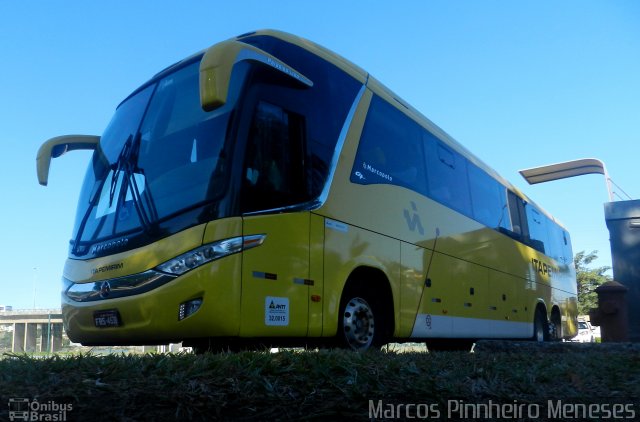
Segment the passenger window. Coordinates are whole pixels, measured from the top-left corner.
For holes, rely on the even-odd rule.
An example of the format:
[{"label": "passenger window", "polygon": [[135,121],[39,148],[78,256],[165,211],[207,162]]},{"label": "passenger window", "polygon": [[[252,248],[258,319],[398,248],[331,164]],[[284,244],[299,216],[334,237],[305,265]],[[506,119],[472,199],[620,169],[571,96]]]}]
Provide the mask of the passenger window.
[{"label": "passenger window", "polygon": [[529,240],[531,247],[545,254],[545,247],[548,243],[546,221],[546,217],[531,204],[526,204],[526,213],[529,232]]},{"label": "passenger window", "polygon": [[467,160],[455,151],[445,145],[428,132],[425,132],[427,149],[426,154],[428,187],[429,195],[434,199],[468,216],[472,216],[469,188],[467,173]]},{"label": "passenger window", "polygon": [[426,187],[424,161],[424,154],[418,125],[396,108],[378,97],[373,97],[369,110],[351,175],[351,182],[361,184],[390,184],[405,187],[425,195]]},{"label": "passenger window", "polygon": [[567,232],[563,230],[562,232],[563,236],[562,245],[562,257],[561,261],[566,265],[573,264],[573,255],[570,236]]},{"label": "passenger window", "polygon": [[565,237],[564,232],[553,220],[547,219],[547,225],[548,243],[545,248],[546,250],[546,254],[558,262],[562,264],[566,264],[563,251]]},{"label": "passenger window", "polygon": [[529,235],[528,225],[525,216],[524,201],[513,192],[508,190],[508,206],[512,224],[512,230],[506,230],[506,234],[514,238],[523,242],[528,241]]},{"label": "passenger window", "polygon": [[247,147],[243,177],[242,211],[247,212],[277,208],[297,204],[310,199],[307,187],[308,176],[306,172],[304,124],[303,117],[272,104],[260,100],[256,107],[252,120]]},{"label": "passenger window", "polygon": [[511,229],[511,223],[506,200],[506,188],[484,171],[473,164],[469,163],[468,167],[471,198],[474,218],[488,227],[495,228]]}]

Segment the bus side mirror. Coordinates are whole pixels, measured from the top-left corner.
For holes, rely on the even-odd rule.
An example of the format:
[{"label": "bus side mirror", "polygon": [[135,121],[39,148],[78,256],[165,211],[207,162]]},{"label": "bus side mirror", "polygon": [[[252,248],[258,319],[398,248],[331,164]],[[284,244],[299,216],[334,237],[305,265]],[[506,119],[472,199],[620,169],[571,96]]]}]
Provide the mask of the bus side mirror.
[{"label": "bus side mirror", "polygon": [[52,138],[43,143],[37,153],[36,161],[38,181],[41,185],[46,186],[48,182],[48,177],[51,159],[59,157],[69,151],[78,150],[95,150],[100,139],[100,136],[82,135],[66,135]]},{"label": "bus side mirror", "polygon": [[206,111],[211,111],[225,104],[227,100],[233,66],[242,61],[249,61],[266,66],[284,75],[293,82],[307,88],[313,86],[313,82],[309,79],[285,63],[262,50],[251,45],[235,40],[228,40],[210,47],[205,53],[200,64],[200,98],[202,108]]}]

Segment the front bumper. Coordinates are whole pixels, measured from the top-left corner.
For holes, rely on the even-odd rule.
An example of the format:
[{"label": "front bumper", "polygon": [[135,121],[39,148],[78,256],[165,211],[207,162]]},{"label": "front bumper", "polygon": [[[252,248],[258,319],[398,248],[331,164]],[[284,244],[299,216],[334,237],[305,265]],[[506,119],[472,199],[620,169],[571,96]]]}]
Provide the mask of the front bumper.
[{"label": "front bumper", "polygon": [[[185,339],[222,336],[238,336],[240,320],[241,254],[236,254],[211,262],[170,280],[152,289],[136,295],[81,302],[72,300],[64,292],[62,296],[62,307],[63,321],[70,341],[86,345],[119,345],[158,344],[181,341]],[[121,326],[97,328],[94,318],[94,312],[116,310],[120,317]],[[182,320],[179,320],[179,310],[182,303],[198,298],[202,298],[202,304],[196,312]]]}]

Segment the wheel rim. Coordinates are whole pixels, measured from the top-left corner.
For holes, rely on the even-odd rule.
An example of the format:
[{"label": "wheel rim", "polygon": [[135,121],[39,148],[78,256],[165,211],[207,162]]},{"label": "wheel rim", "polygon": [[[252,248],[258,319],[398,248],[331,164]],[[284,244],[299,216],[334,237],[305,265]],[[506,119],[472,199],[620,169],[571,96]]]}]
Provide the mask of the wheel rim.
[{"label": "wheel rim", "polygon": [[375,331],[374,316],[371,306],[362,298],[357,297],[350,300],[346,306],[343,315],[343,330],[346,342],[352,349],[359,350],[367,349],[372,343]]}]

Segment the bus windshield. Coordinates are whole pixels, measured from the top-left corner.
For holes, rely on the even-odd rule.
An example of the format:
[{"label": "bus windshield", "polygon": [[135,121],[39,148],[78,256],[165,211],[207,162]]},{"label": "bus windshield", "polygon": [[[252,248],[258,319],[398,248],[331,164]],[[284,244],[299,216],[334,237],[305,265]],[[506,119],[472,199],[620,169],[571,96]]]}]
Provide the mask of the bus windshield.
[{"label": "bus windshield", "polygon": [[145,86],[121,104],[102,136],[87,170],[79,199],[72,243],[74,255],[84,255],[91,244],[147,229],[161,221],[219,197],[225,187],[225,167],[222,158],[231,107],[224,107],[211,112],[204,112],[200,106],[198,76],[199,60]]}]

